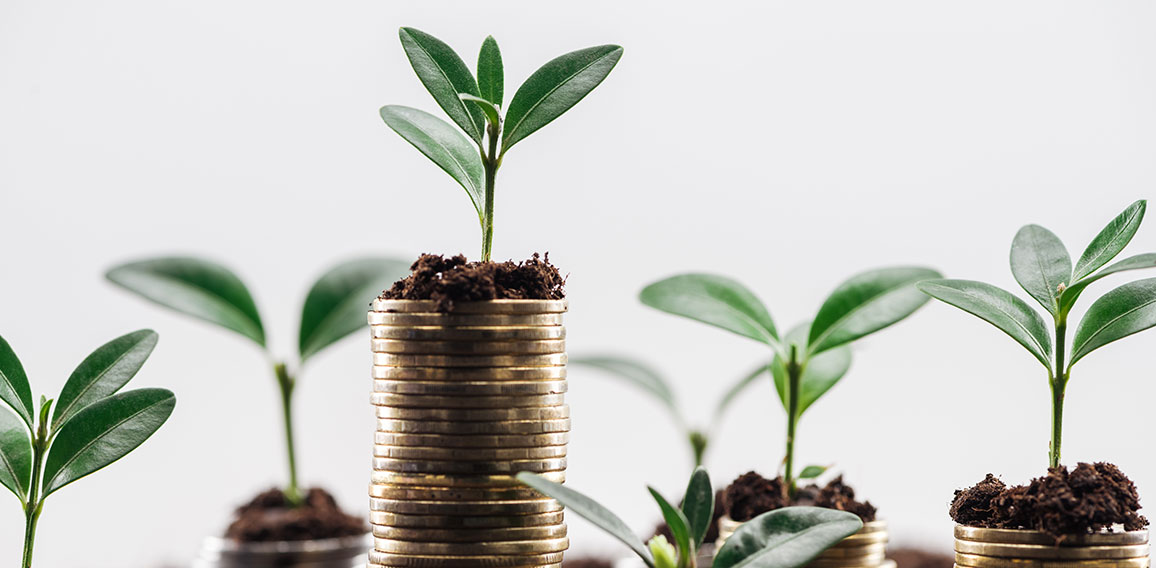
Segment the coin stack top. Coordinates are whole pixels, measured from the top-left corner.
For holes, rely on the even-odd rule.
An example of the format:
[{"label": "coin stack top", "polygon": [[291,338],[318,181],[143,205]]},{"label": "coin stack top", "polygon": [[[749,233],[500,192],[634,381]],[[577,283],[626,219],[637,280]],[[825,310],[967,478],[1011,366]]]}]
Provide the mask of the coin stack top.
[{"label": "coin stack top", "polygon": [[1150,568],[1148,532],[1146,530],[1122,532],[1103,532],[1092,534],[1069,535],[1059,538],[1042,532],[1030,530],[988,529],[957,525],[955,529],[955,565],[960,568]]}]

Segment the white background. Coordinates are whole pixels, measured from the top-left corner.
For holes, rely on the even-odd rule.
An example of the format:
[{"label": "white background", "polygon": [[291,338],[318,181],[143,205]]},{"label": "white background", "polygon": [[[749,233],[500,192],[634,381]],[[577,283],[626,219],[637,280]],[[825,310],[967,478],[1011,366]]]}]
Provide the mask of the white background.
[{"label": "white background", "polygon": [[[438,111],[411,71],[395,34],[402,24],[442,37],[472,62],[484,35],[494,33],[505,53],[508,96],[536,66],[566,51],[602,43],[625,45],[625,56],[606,82],[571,112],[510,152],[499,180],[496,255],[518,258],[543,250],[569,274],[571,354],[617,349],[648,358],[671,377],[691,415],[703,420],[726,385],[767,353],[752,341],[645,309],[634,298],[645,283],[678,271],[701,270],[731,274],[758,291],[783,329],[811,315],[836,283],[858,270],[889,264],[922,264],[1015,289],[1006,260],[1017,227],[1034,221],[1054,229],[1077,255],[1106,221],[1156,186],[1156,6],[1142,2],[570,2],[115,2],[4,0],[0,6],[0,331],[23,359],[38,394],[57,394],[69,372],[91,349],[120,333],[147,326],[160,331],[160,347],[133,385],[170,387],[180,399],[172,421],[130,457],[51,497],[42,520],[37,558],[40,566],[146,567],[188,561],[204,536],[222,531],[232,506],[284,478],[276,389],[264,357],[241,337],[148,305],[102,281],[103,270],[119,261],[176,251],[211,256],[235,268],[254,291],[277,353],[292,352],[301,299],[315,276],[338,259],[367,252],[411,258],[421,251],[477,253],[479,228],[462,190],[379,121],[377,107],[392,102]],[[834,462],[892,524],[897,541],[947,548],[952,527],[945,511],[954,489],[993,471],[1016,483],[1044,472],[1049,411],[1044,372],[1023,349],[981,321],[933,304],[903,324],[860,344],[852,373],[805,417],[800,434],[801,462]],[[682,489],[690,458],[658,404],[593,372],[573,370],[570,483],[612,505],[642,533],[658,518],[646,482],[673,494]],[[1154,333],[1105,348],[1077,366],[1069,392],[1065,461],[1108,459],[1121,465],[1150,496],[1156,489],[1156,461],[1151,454]],[[297,397],[304,480],[332,488],[352,511],[365,510],[371,438],[367,342],[361,336],[325,352],[306,371]],[[781,456],[784,416],[768,385],[759,385],[726,422],[708,462],[720,484],[749,469],[773,472]],[[18,555],[22,519],[14,498],[1,498],[0,559],[10,565]],[[574,551],[623,550],[582,521],[571,519]],[[1156,251],[1156,226],[1149,222],[1128,251]]]}]

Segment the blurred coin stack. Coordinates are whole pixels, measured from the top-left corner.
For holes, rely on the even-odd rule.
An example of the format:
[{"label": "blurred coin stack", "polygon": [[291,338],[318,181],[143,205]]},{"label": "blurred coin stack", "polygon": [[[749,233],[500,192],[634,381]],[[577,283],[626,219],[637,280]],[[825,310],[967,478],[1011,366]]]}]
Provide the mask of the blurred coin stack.
[{"label": "blurred coin stack", "polygon": [[1058,538],[1039,531],[976,528],[957,525],[955,529],[955,565],[960,568],[1148,568],[1150,564],[1148,534],[1146,530],[1123,532],[1104,532],[1092,534],[1069,535]]},{"label": "blurred coin stack", "polygon": [[[895,568],[895,562],[886,558],[886,547],[889,540],[889,535],[886,521],[877,520],[865,523],[860,531],[846,538],[822,553],[808,564],[807,568]],[[719,521],[720,535],[716,545],[716,550],[720,549],[725,542],[742,523],[733,520],[728,517],[722,517]]]},{"label": "blurred coin stack", "polygon": [[369,316],[374,363],[372,400],[377,417],[370,498],[373,545],[369,567],[558,567],[569,544],[561,504],[521,485],[513,476],[522,470],[539,473],[554,481],[564,482],[570,421],[564,394],[566,390],[565,331],[561,321],[567,306],[564,300],[497,300],[456,304],[451,312],[440,312],[433,301],[375,299]]}]

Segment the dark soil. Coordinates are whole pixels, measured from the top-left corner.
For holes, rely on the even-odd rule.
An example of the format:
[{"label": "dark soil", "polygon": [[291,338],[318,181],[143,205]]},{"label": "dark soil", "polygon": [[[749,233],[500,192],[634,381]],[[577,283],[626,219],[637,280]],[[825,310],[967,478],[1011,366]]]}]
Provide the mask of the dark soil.
[{"label": "dark soil", "polygon": [[899,568],[952,568],[954,564],[954,558],[951,554],[938,553],[919,548],[894,548],[889,550],[887,556],[896,562]]},{"label": "dark soil", "polygon": [[1109,529],[1118,524],[1130,531],[1144,528],[1149,522],[1138,513],[1140,506],[1138,493],[1133,482],[1114,465],[1107,463],[1080,463],[1071,472],[1065,467],[1050,469],[1047,475],[1034,479],[1027,485],[1008,487],[990,474],[975,486],[957,491],[950,510],[951,517],[958,523],[974,527],[1039,530],[1060,538],[1064,535],[1082,534]]},{"label": "dark soil", "polygon": [[303,505],[295,508],[291,507],[280,489],[271,489],[260,494],[251,501],[236,510],[236,518],[226,531],[226,537],[243,542],[294,541],[364,535],[368,530],[363,520],[342,512],[333,497],[323,489],[314,488],[307,491]]},{"label": "dark soil", "polygon": [[562,564],[562,568],[613,568],[615,562],[611,559],[600,557],[587,556],[577,557],[577,558],[564,560]]},{"label": "dark soil", "polygon": [[463,254],[448,258],[438,255],[422,254],[411,267],[413,274],[395,283],[381,294],[380,299],[436,300],[440,311],[452,311],[455,302],[481,301],[499,299],[519,299],[552,300],[563,299],[565,279],[549,261],[548,254],[540,258],[536,252],[532,258],[519,263],[511,261],[501,262],[468,262]]},{"label": "dark soil", "polygon": [[822,487],[814,484],[798,488],[793,499],[789,498],[786,485],[781,476],[769,480],[754,472],[748,472],[735,480],[725,491],[723,501],[726,512],[732,519],[740,522],[749,520],[765,512],[789,506],[814,506],[850,512],[856,514],[865,522],[875,521],[877,509],[868,502],[855,501],[855,491],[843,482],[841,475]]},{"label": "dark soil", "polygon": [[[711,523],[704,539],[704,543],[713,543],[719,538],[718,520],[725,515],[725,507],[723,503],[724,494],[724,490],[717,490],[715,496],[715,506]],[[670,542],[674,542],[674,538],[668,526],[665,522],[661,522],[656,527],[653,536],[662,535]]]}]

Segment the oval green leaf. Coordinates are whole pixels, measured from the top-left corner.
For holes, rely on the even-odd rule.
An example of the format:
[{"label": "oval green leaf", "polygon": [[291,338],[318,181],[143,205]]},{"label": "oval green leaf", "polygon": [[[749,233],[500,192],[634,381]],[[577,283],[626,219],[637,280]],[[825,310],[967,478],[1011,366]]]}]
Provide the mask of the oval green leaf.
[{"label": "oval green leaf", "polygon": [[683,511],[673,506],[656,490],[652,487],[647,488],[658,505],[668,528],[669,528],[674,539],[680,558],[693,558],[695,554],[695,547],[691,544],[692,538],[688,519]]},{"label": "oval green leaf", "polygon": [[1053,233],[1047,229],[1038,225],[1027,225],[1020,229],[1013,240],[1010,255],[1010,264],[1013,275],[1022,288],[1035,299],[1050,313],[1057,314],[1059,305],[1057,299],[1062,289],[1072,282],[1072,263],[1068,252],[1060,239]]},{"label": "oval green leaf", "polygon": [[766,364],[761,364],[748,373],[730,387],[726,392],[716,407],[713,419],[716,424],[729,407],[737,398],[743,392],[759,378],[770,371],[770,365]]},{"label": "oval green leaf", "polygon": [[604,45],[571,52],[550,61],[533,73],[519,88],[513,97],[507,111],[502,146],[502,154],[518,142],[557,118],[576,104],[603,81],[622,56],[623,48],[615,45]]},{"label": "oval green leaf", "polygon": [[797,476],[800,479],[814,479],[824,474],[829,468],[824,466],[810,465],[804,468]]},{"label": "oval green leaf", "polygon": [[1140,200],[1132,204],[1116,217],[1096,236],[1083,253],[1076,264],[1073,281],[1079,281],[1110,261],[1124,249],[1136,233],[1141,223],[1146,210],[1146,201]]},{"label": "oval green leaf", "polygon": [[770,314],[755,294],[738,282],[726,277],[708,274],[684,274],[671,277],[651,284],[642,290],[639,297],[642,303],[656,309],[705,323],[779,348],[778,334]]},{"label": "oval green leaf", "polygon": [[674,391],[658,371],[640,361],[624,357],[612,355],[595,355],[593,356],[581,356],[570,359],[568,363],[598,369],[627,382],[657,398],[669,411],[680,426],[686,426],[678,408]]},{"label": "oval green leaf", "polygon": [[464,93],[458,95],[464,101],[476,105],[484,114],[489,122],[496,127],[501,125],[500,110],[497,105],[484,98],[471,95]]},{"label": "oval green leaf", "polygon": [[380,108],[380,115],[386,124],[452,177],[465,189],[481,219],[485,201],[484,170],[479,153],[463,136],[450,125],[430,114],[413,108],[395,105]]},{"label": "oval green leaf", "polygon": [[115,394],[137,374],[156,346],[158,339],[156,332],[145,329],[124,335],[104,344],[83,360],[69,378],[56,402],[53,420],[53,429],[57,430],[78,412],[96,401]]},{"label": "oval green leaf", "polygon": [[44,469],[44,492],[45,496],[120,459],[139,446],[161,427],[171,414],[176,402],[173,393],[164,389],[138,389],[117,394],[99,401],[80,411],[59,430],[49,450]]},{"label": "oval green leaf", "polygon": [[33,403],[31,389],[24,369],[18,357],[5,339],[0,336],[0,400],[12,408],[31,430],[33,425]]},{"label": "oval green leaf", "polygon": [[545,495],[558,501],[572,512],[584,518],[629,547],[633,551],[650,567],[654,568],[654,562],[647,547],[641,541],[619,517],[594,500],[579,492],[545,479],[538,475],[530,472],[520,472],[515,476],[519,481]]},{"label": "oval green leaf", "polygon": [[408,275],[409,263],[400,260],[385,258],[358,258],[341,263],[324,273],[312,286],[303,305],[299,335],[299,351],[301,362],[305,361],[323,349],[365,326],[367,306],[382,290],[393,282]]},{"label": "oval green leaf", "polygon": [[1003,289],[977,281],[942,279],[922,282],[917,285],[920,290],[932,297],[961,309],[990,323],[1017,341],[1050,370],[1053,351],[1051,335],[1042,317],[1024,301]]},{"label": "oval green leaf", "polygon": [[1115,263],[1092,275],[1077,281],[1066,289],[1060,298],[1060,308],[1063,313],[1067,313],[1071,308],[1087,286],[1105,277],[1115,273],[1156,267],[1156,253],[1145,253],[1124,259]]},{"label": "oval green leaf", "polygon": [[1103,346],[1128,336],[1156,326],[1156,278],[1150,278],[1125,284],[1107,293],[1091,305],[1078,326],[1074,337],[1069,368],[1089,353]]},{"label": "oval green leaf", "polygon": [[264,347],[265,336],[260,316],[250,292],[236,275],[222,265],[207,260],[184,257],[167,257],[128,263],[113,268],[105,275],[110,281],[155,303],[238,332]]},{"label": "oval green leaf", "polygon": [[710,480],[709,475],[705,468],[699,466],[693,472],[688,484],[682,503],[682,510],[686,518],[690,536],[696,550],[701,547],[713,521],[714,509],[714,490]]},{"label": "oval green leaf", "polygon": [[445,43],[429,34],[416,29],[403,27],[399,31],[400,40],[412,66],[421,81],[438,104],[457,125],[472,139],[480,145],[484,128],[484,120],[481,110],[465,103],[459,97],[459,92],[479,96],[478,86],[471,72],[459,55]]},{"label": "oval green leaf", "polygon": [[504,69],[503,62],[499,47],[496,41],[492,36],[488,36],[484,41],[480,50],[477,66],[477,79],[480,96],[497,106],[501,107],[504,101]]},{"label": "oval green leaf", "polygon": [[29,431],[21,418],[0,408],[0,483],[7,488],[20,499],[23,504],[28,498],[31,478],[32,462],[32,445]]},{"label": "oval green leaf", "polygon": [[812,507],[789,507],[765,513],[741,525],[718,552],[712,568],[801,568],[824,551],[862,528],[862,522],[856,515],[842,511]]},{"label": "oval green leaf", "polygon": [[[852,352],[849,346],[843,345],[811,357],[807,363],[800,380],[799,407],[799,416],[803,415],[809,407],[841,380],[849,370],[852,359]],[[787,404],[786,392],[788,381],[786,366],[784,359],[776,353],[771,365],[771,369],[776,391],[785,409]],[[809,335],[809,322],[794,327],[787,335],[786,341],[800,347]]]},{"label": "oval green leaf", "polygon": [[843,345],[895,324],[913,313],[929,300],[913,287],[916,282],[942,276],[937,271],[920,267],[891,267],[868,271],[852,277],[837,287],[822,305],[812,324],[806,352],[812,355]]}]

